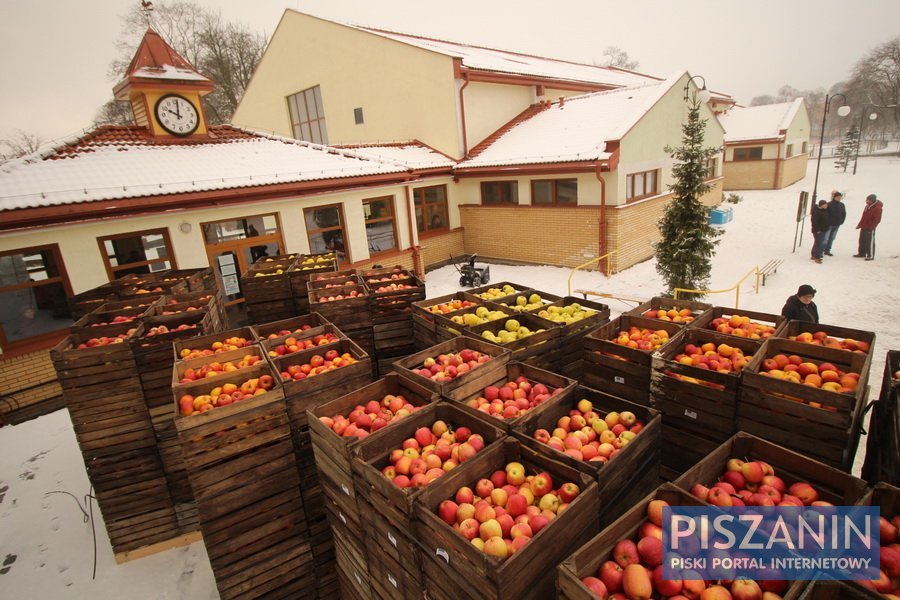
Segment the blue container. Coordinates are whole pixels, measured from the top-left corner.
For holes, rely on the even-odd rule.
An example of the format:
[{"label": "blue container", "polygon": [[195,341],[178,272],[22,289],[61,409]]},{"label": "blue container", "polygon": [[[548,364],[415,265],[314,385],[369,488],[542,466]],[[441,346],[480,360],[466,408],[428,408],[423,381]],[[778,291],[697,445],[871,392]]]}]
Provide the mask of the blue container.
[{"label": "blue container", "polygon": [[712,225],[723,225],[731,221],[733,217],[733,210],[729,207],[724,208],[718,208],[710,210],[708,222]]}]

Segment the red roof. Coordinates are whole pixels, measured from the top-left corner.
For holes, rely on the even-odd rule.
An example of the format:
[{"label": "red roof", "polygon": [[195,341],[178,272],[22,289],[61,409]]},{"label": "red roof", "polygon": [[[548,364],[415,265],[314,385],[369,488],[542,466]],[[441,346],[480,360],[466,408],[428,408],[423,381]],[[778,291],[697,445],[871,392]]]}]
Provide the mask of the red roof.
[{"label": "red roof", "polygon": [[136,71],[142,68],[163,69],[168,65],[181,69],[189,70],[199,74],[191,64],[166,43],[160,35],[149,27],[126,71],[126,76],[130,76]]},{"label": "red roof", "polygon": [[112,125],[103,125],[89,132],[73,143],[60,148],[56,152],[44,158],[51,160],[69,158],[77,154],[92,152],[95,148],[120,145],[124,147],[145,146],[178,146],[205,145],[219,143],[226,143],[240,139],[257,139],[255,135],[228,125],[209,126],[208,135],[197,135],[187,138],[159,137],[152,135],[147,127],[135,125],[126,126]]}]

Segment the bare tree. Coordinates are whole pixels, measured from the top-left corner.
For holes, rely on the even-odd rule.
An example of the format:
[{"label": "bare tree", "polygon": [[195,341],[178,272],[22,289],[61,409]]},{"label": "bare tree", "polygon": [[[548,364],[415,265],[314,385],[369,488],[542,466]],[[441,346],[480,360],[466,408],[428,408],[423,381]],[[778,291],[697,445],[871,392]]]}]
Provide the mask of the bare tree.
[{"label": "bare tree", "polygon": [[134,124],[134,119],[130,104],[127,102],[111,99],[104,104],[98,111],[95,116],[94,121],[94,126],[107,125],[130,125]]},{"label": "bare tree", "polygon": [[627,52],[617,46],[608,46],[604,51],[603,55],[606,59],[604,62],[604,66],[616,67],[629,70],[635,70],[639,68],[639,62],[631,59]]},{"label": "bare tree", "polygon": [[861,106],[867,104],[893,107],[883,111],[886,119],[891,119],[895,129],[900,129],[900,73],[900,36],[875,47],[872,51],[857,62],[846,85],[846,95],[856,104]]},{"label": "bare tree", "polygon": [[[214,82],[214,91],[203,98],[208,121],[212,124],[228,122],[239,102],[266,45],[265,35],[251,31],[244,26],[223,21],[220,14],[185,0],[157,0],[149,23],[157,33],[191,64]],[[147,15],[137,3],[123,16],[123,31],[117,44],[119,55],[110,65],[109,74],[114,81],[120,80],[148,26]],[[121,114],[108,103],[98,112],[98,119],[109,117],[109,121],[124,124]]]},{"label": "bare tree", "polygon": [[750,106],[758,106],[774,104],[777,102],[776,98],[771,95],[767,94],[764,95],[753,97],[750,103]]},{"label": "bare tree", "polygon": [[44,142],[43,138],[36,134],[19,129],[14,129],[11,134],[4,138],[0,139],[0,162],[23,156],[35,152]]}]

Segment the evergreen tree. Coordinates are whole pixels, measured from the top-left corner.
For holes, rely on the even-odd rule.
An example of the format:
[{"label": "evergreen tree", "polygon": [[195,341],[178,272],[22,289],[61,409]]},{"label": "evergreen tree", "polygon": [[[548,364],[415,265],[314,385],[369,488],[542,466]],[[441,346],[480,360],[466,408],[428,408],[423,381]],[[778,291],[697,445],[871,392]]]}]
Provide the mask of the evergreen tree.
[{"label": "evergreen tree", "polygon": [[705,181],[707,170],[706,161],[721,152],[720,148],[703,148],[703,143],[706,120],[700,118],[700,102],[695,95],[689,105],[688,121],[682,126],[682,146],[676,148],[666,147],[666,152],[677,162],[673,168],[674,184],[668,187],[675,195],[665,208],[664,213],[658,224],[662,239],[656,245],[657,271],[664,279],[668,287],[668,294],[673,296],[675,288],[703,289],[707,287],[711,270],[711,261],[720,231],[708,224],[707,208],[700,202],[700,198],[712,188]]},{"label": "evergreen tree", "polygon": [[846,172],[849,163],[852,159],[856,151],[857,146],[859,142],[858,128],[855,126],[848,130],[842,139],[836,151],[835,168],[842,169],[842,172]]}]

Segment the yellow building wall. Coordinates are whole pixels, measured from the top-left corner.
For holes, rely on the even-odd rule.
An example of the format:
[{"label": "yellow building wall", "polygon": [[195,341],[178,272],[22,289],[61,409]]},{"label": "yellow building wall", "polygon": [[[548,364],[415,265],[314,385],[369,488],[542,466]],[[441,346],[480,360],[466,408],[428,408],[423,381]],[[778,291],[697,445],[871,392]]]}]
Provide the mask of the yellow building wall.
[{"label": "yellow building wall", "polygon": [[511,120],[535,102],[534,87],[528,86],[505,85],[475,82],[466,86],[463,90],[463,96],[466,124],[466,132],[469,149],[472,148]]},{"label": "yellow building wall", "polygon": [[[452,156],[459,157],[461,148],[458,117],[458,99],[451,58],[410,46],[346,26],[326,21],[291,10],[286,10],[252,79],[232,119],[233,124],[293,137],[287,102],[288,96],[317,85],[321,88],[329,145],[370,143],[419,139]],[[364,124],[355,124],[354,108],[363,108]]]},{"label": "yellow building wall", "polygon": [[[725,160],[728,162],[734,162],[734,149],[737,147],[763,147],[762,161],[777,159],[784,151],[781,144],[777,143],[750,143],[729,143],[725,149]],[[740,162],[759,162],[757,161],[737,161]]]},{"label": "yellow building wall", "polygon": [[776,166],[779,159],[771,159],[767,160],[757,160],[730,162],[724,163],[723,174],[725,181],[724,189],[729,190],[774,189],[776,185]]},{"label": "yellow building wall", "polygon": [[782,162],[779,174],[779,178],[777,184],[777,189],[783,188],[805,177],[807,169],[808,158],[808,154],[800,154]]},{"label": "yellow building wall", "polygon": [[481,182],[500,181],[516,181],[518,185],[518,200],[519,206],[532,206],[532,181],[547,179],[577,179],[578,195],[577,201],[579,206],[599,206],[601,202],[601,186],[594,173],[574,173],[572,174],[561,174],[476,178],[461,178],[455,186],[455,195],[459,204],[463,205],[481,204]]},{"label": "yellow building wall", "polygon": [[465,245],[464,232],[461,228],[456,228],[446,233],[433,235],[421,239],[420,244],[422,253],[423,263],[426,268],[447,262],[451,256],[458,257],[465,253],[469,252]]},{"label": "yellow building wall", "polygon": [[[49,350],[43,350],[13,357],[4,357],[0,354],[0,388],[7,397],[8,403],[0,404],[0,413],[24,408],[46,399],[60,395],[62,391],[57,379],[57,374],[50,358]],[[45,382],[47,384],[28,391],[16,393]]]}]

